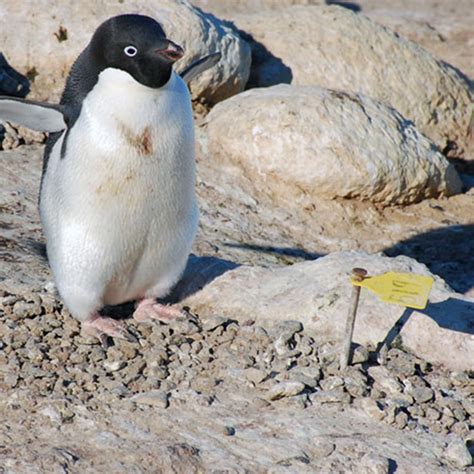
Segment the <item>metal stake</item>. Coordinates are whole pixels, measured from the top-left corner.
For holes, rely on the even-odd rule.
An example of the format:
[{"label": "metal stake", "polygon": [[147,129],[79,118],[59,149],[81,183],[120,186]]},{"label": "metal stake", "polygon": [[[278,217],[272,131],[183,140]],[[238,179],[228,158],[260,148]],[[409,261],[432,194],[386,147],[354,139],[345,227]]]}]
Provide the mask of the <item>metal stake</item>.
[{"label": "metal stake", "polygon": [[[353,284],[352,291],[351,301],[345,327],[343,344],[340,359],[340,370],[345,370],[350,362],[351,350],[351,346],[355,322],[361,287],[354,285]],[[367,270],[360,268],[354,268],[352,271],[352,277],[354,280],[361,281],[367,276]]]}]

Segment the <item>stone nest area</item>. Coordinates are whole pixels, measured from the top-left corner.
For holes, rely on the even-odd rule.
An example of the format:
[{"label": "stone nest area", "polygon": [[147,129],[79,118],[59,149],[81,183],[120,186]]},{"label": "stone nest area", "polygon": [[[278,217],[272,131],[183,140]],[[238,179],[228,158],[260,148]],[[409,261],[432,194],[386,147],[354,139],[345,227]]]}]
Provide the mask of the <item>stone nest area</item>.
[{"label": "stone nest area", "polygon": [[[54,295],[43,290],[21,295],[4,293],[0,298],[1,373],[0,386],[3,396],[1,407],[5,419],[0,446],[5,472],[15,472],[33,463],[40,471],[46,459],[51,463],[52,472],[78,472],[97,465],[88,465],[85,444],[67,448],[60,444],[49,453],[32,449],[21,459],[9,456],[8,440],[13,442],[34,417],[43,418],[45,426],[52,423],[58,431],[80,429],[81,419],[106,419],[108,411],[127,409],[131,418],[137,414],[154,417],[156,412],[195,410],[222,405],[269,415],[284,411],[315,418],[321,410],[365,418],[416,435],[437,433],[453,440],[442,447],[440,458],[430,467],[438,469],[464,468],[470,464],[471,456],[462,439],[469,438],[470,422],[474,413],[472,380],[466,372],[443,371],[396,347],[389,349],[385,365],[379,365],[374,348],[360,346],[354,347],[353,362],[344,372],[339,372],[339,349],[333,344],[317,345],[299,321],[285,321],[271,328],[260,327],[250,318],[242,324],[227,318],[217,316],[203,321],[191,313],[170,324],[129,322],[129,328],[137,339],[136,343],[117,340],[102,344],[81,336],[79,325]],[[284,451],[273,461],[275,473],[286,467],[292,472],[312,472],[318,470],[369,469],[365,472],[392,472],[397,463],[391,456],[372,455],[368,449],[362,454],[357,447],[340,442],[337,435],[329,435],[311,441],[312,451],[286,456]],[[198,449],[186,444],[178,446],[188,454],[178,456],[180,469],[198,468],[201,461]],[[221,438],[238,437],[247,429],[245,421],[221,426]],[[110,468],[125,468],[124,459],[118,454],[114,460],[102,461]],[[167,469],[163,459],[150,467]],[[241,467],[251,467],[251,462],[240,459]],[[121,311],[126,315],[131,307],[123,306]]]}]

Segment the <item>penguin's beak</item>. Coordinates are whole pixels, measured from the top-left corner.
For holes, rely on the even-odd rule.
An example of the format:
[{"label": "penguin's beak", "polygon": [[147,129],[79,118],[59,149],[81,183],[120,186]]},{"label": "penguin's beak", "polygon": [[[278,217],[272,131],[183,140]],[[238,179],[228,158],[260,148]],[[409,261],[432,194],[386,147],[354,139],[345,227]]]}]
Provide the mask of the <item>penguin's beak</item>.
[{"label": "penguin's beak", "polygon": [[155,52],[169,61],[174,62],[180,59],[184,55],[184,51],[182,47],[167,39],[167,46],[162,49],[157,49]]}]

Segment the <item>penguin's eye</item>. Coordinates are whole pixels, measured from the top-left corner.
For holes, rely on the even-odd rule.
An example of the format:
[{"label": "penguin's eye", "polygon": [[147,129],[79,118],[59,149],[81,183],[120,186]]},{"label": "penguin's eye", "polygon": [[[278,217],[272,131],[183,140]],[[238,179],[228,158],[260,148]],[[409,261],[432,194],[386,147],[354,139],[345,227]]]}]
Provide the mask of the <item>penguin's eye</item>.
[{"label": "penguin's eye", "polygon": [[124,48],[124,52],[127,56],[132,57],[134,57],[137,53],[138,51],[136,47],[129,45]]}]

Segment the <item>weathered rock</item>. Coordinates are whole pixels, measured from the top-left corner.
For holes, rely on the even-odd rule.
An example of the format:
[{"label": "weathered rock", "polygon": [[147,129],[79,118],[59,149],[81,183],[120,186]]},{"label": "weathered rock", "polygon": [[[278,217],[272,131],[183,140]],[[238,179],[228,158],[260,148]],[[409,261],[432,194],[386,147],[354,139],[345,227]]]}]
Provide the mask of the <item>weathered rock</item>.
[{"label": "weathered rock", "polygon": [[[271,324],[290,319],[300,320],[319,343],[341,340],[351,291],[349,276],[352,268],[365,267],[372,276],[389,271],[409,272],[430,275],[425,266],[407,257],[392,258],[355,252],[332,253],[315,261],[296,264],[288,267],[268,268],[242,266],[217,278],[202,290],[185,299],[183,303],[204,318],[216,314],[242,321],[250,313],[258,322],[265,321]],[[360,344],[371,344],[375,346],[387,337],[391,343],[398,332],[403,345],[422,359],[457,370],[467,370],[471,368],[471,355],[474,350],[474,341],[470,335],[474,321],[474,301],[451,291],[440,279],[435,277],[429,304],[425,310],[406,310],[401,306],[389,305],[380,301],[372,293],[363,291],[355,324],[354,341]]]},{"label": "weathered rock", "polygon": [[361,461],[360,467],[365,473],[370,474],[387,474],[390,472],[389,465],[389,459],[385,457],[371,453],[366,453],[363,457]]},{"label": "weathered rock", "polygon": [[373,9],[362,9],[365,15],[400,35],[418,44],[438,58],[457,68],[469,78],[474,77],[474,64],[468,48],[463,47],[466,41],[472,38],[472,32],[470,26],[474,18],[470,4],[463,2],[466,10],[471,10],[468,14],[458,2],[455,9],[440,14],[436,12],[418,12],[414,15],[406,12],[393,9],[378,8],[375,3]]},{"label": "weathered rock", "polygon": [[445,450],[444,453],[445,458],[452,463],[458,468],[464,468],[472,464],[472,457],[465,443],[462,439],[456,437],[450,441]]},{"label": "weathered rock", "polygon": [[467,83],[454,69],[440,62],[419,46],[376,24],[364,16],[336,6],[296,6],[278,11],[266,11],[251,15],[240,15],[234,19],[238,27],[250,35],[255,41],[253,48],[258,57],[254,63],[258,67],[252,71],[251,84],[258,86],[267,86],[282,82],[297,84],[313,84],[336,89],[363,93],[387,103],[395,108],[404,116],[415,123],[419,130],[431,138],[440,149],[448,151],[456,156],[470,157],[468,131],[470,115],[471,94]]},{"label": "weathered rock", "polygon": [[177,70],[181,70],[200,57],[219,50],[223,57],[218,64],[193,80],[191,86],[193,98],[213,104],[243,90],[248,78],[250,63],[250,48],[233,30],[218,19],[193,7],[185,0],[157,0],[150,2],[135,0],[124,2],[88,1],[77,4],[65,4],[54,2],[25,4],[7,0],[0,6],[0,20],[3,26],[0,32],[0,40],[5,54],[14,66],[32,78],[33,97],[53,101],[58,99],[68,72],[74,60],[87,44],[92,34],[102,21],[117,14],[136,12],[154,17],[160,22],[169,37],[184,47],[186,55],[177,65]]},{"label": "weathered rock", "polygon": [[192,3],[197,6],[205,10],[225,17],[229,15],[229,14],[257,12],[264,10],[279,9],[286,6],[297,5],[313,5],[324,4],[326,0],[229,0],[193,0]]},{"label": "weathered rock", "polygon": [[315,208],[320,199],[348,198],[365,199],[386,204],[407,204],[432,196],[447,196],[461,192],[462,184],[454,168],[429,140],[419,133],[416,128],[394,110],[365,96],[327,90],[314,86],[299,86],[279,85],[271,88],[251,90],[218,104],[207,117],[201,140],[204,155],[228,175],[233,177],[234,183],[256,200],[277,203],[290,208]]}]

